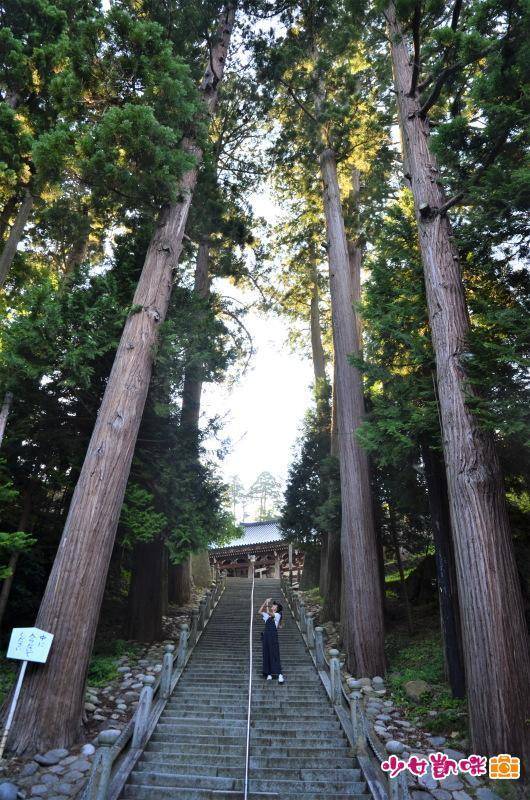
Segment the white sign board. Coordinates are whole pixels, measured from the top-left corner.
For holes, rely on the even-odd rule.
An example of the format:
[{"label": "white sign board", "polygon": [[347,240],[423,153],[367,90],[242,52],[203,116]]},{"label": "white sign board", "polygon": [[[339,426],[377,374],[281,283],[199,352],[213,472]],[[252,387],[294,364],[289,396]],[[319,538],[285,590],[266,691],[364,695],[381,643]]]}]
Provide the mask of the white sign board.
[{"label": "white sign board", "polygon": [[50,633],[44,631],[37,628],[14,628],[11,635],[7,656],[9,658],[41,663],[45,663],[49,653],[54,636]]}]

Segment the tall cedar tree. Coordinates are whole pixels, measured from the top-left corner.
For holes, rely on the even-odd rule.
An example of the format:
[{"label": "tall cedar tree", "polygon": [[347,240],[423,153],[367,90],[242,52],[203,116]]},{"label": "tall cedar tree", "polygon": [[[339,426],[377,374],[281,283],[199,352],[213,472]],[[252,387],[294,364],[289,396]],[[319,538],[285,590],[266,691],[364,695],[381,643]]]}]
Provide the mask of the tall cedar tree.
[{"label": "tall cedar tree", "polygon": [[[477,391],[467,378],[464,354],[469,339],[470,323],[459,259],[447,212],[457,199],[447,200],[442,188],[438,163],[429,145],[429,111],[440,89],[439,75],[429,99],[422,102],[418,71],[421,61],[417,35],[413,57],[392,2],[385,11],[393,67],[399,119],[403,145],[404,169],[413,193],[424,272],[432,340],[436,361],[437,384],[456,558],[468,693],[471,737],[474,750],[485,753],[512,752],[524,758],[530,756],[530,733],[527,726],[529,696],[527,681],[530,670],[528,639],[499,462],[492,435],[481,426],[471,407],[470,400]],[[484,162],[484,169],[509,137],[510,125],[502,130]],[[496,567],[493,577],[491,566],[494,562]]]},{"label": "tall cedar tree", "polygon": [[[36,622],[37,626],[54,633],[54,648],[44,669],[30,671],[10,740],[20,754],[30,748],[41,750],[52,746],[68,746],[80,737],[84,687],[120,511],[148,389],[159,326],[164,321],[171,292],[174,271],[178,264],[186,222],[202,153],[199,141],[189,137],[182,146],[196,165],[183,174],[178,185],[179,200],[169,204],[161,211],[132,303],[132,310],[126,322],[80,476],[74,493],[60,546]],[[206,111],[210,116],[215,108],[235,18],[235,5],[229,2],[223,9],[214,35],[201,88]],[[82,622],[72,615],[72,609],[84,608]]]}]

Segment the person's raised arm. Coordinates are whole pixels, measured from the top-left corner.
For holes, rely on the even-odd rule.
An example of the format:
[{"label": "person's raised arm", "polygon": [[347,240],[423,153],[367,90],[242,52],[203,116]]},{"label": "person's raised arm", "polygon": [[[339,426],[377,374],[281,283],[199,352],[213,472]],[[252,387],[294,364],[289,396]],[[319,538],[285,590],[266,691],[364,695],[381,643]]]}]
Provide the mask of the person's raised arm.
[{"label": "person's raised arm", "polygon": [[260,608],[257,613],[260,614],[266,611],[269,613],[268,603],[269,604],[271,600],[271,598],[267,598],[262,604]]}]

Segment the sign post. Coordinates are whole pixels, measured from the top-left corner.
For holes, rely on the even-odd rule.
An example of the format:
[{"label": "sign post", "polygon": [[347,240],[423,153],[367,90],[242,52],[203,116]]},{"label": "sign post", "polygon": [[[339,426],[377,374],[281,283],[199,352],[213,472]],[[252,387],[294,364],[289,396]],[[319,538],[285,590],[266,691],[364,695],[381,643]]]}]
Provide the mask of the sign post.
[{"label": "sign post", "polygon": [[49,653],[54,635],[37,628],[15,628],[12,632],[6,657],[23,661],[22,662],[14,693],[11,702],[0,744],[0,761],[2,758],[16,709],[28,663],[28,662],[45,663]]}]

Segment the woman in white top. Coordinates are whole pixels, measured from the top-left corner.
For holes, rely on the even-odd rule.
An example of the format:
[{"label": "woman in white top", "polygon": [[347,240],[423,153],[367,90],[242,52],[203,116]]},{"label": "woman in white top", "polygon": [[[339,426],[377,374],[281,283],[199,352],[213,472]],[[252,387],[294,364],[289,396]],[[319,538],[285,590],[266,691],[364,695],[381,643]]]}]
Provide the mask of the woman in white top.
[{"label": "woman in white top", "polygon": [[278,603],[269,598],[262,605],[258,612],[262,617],[265,623],[265,629],[262,635],[263,670],[263,675],[268,680],[272,680],[272,677],[278,675],[278,683],[283,683],[284,679],[282,673],[277,629],[281,622],[283,607]]}]

